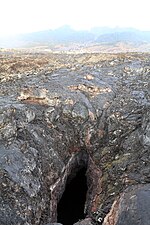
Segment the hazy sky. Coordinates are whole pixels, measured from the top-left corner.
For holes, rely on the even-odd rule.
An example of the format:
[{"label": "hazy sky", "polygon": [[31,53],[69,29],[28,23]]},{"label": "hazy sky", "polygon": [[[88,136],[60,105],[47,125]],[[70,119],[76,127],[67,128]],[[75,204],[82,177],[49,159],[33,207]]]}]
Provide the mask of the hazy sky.
[{"label": "hazy sky", "polygon": [[47,29],[56,28],[67,24],[76,29],[89,29],[96,26],[109,26],[113,27],[117,26],[124,27],[133,27],[138,28],[144,30],[150,30],[150,0],[0,0],[0,36],[7,34],[11,34],[29,32]]}]

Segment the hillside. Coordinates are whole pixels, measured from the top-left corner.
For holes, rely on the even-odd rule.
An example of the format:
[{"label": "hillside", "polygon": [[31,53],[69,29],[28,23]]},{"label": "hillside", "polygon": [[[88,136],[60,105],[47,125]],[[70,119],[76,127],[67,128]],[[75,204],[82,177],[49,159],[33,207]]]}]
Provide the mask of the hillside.
[{"label": "hillside", "polygon": [[[102,51],[105,45],[107,53],[107,50],[113,51],[114,46],[119,44],[129,46],[131,47],[125,47],[126,51],[150,51],[150,31],[141,31],[131,28],[117,28],[101,27],[93,28],[89,31],[85,30],[77,31],[68,26],[64,26],[57,29],[51,30],[47,30],[36,32],[18,35],[5,38],[0,38],[0,48],[11,48],[34,47],[40,47],[47,48],[52,50],[57,49],[57,51],[76,50],[81,50],[86,51],[89,47],[97,45],[101,46],[98,51]],[[117,47],[118,51],[124,51],[122,50]],[[111,45],[111,50],[110,48]]]}]

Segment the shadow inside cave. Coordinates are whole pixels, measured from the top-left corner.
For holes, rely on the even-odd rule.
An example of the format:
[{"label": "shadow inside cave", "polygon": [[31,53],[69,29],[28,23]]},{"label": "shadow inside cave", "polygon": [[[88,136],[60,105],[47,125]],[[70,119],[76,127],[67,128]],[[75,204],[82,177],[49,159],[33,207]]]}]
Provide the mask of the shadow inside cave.
[{"label": "shadow inside cave", "polygon": [[87,189],[88,189],[87,184],[86,172],[87,168],[86,167],[82,167],[77,173],[76,176],[69,180],[69,182],[67,179],[66,187],[64,192],[58,204],[57,209],[57,219],[58,223],[62,223],[64,225],[71,225],[76,222],[80,220],[85,218],[84,209],[86,199]]}]

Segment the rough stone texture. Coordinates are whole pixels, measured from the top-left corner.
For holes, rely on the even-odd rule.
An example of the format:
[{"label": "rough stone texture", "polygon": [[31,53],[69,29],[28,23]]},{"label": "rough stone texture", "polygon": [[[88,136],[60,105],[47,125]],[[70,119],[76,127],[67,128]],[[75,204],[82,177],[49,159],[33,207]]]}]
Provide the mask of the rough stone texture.
[{"label": "rough stone texture", "polygon": [[[49,63],[45,69],[40,69],[35,73],[29,72],[18,75],[16,71],[12,74],[7,74],[7,80],[2,75],[0,106],[0,136],[1,140],[0,145],[0,225],[36,225],[57,222],[57,204],[65,188],[65,183],[69,175],[73,176],[80,167],[87,165],[88,192],[85,207],[86,214],[92,219],[92,223],[102,224],[104,219],[111,209],[114,202],[121,198],[119,207],[119,215],[116,225],[122,225],[123,208],[121,204],[129,204],[129,209],[133,210],[131,202],[125,200],[134,186],[142,185],[138,195],[141,199],[145,199],[144,191],[150,181],[150,156],[149,152],[150,146],[150,121],[149,117],[150,107],[149,99],[150,89],[149,83],[150,71],[150,54],[130,54],[108,55],[104,54],[58,55],[49,54],[45,56]],[[147,213],[145,206],[136,201],[138,209],[144,212],[139,215],[143,216]],[[119,197],[125,190],[130,190],[124,197]],[[149,225],[150,218],[146,222],[143,218],[144,225]],[[137,217],[134,221],[141,225]]]},{"label": "rough stone texture", "polygon": [[132,225],[136,225],[140,224],[142,225],[146,225],[150,224],[150,219],[149,221],[150,215],[150,210],[149,212],[150,204],[150,184],[146,184],[148,185],[138,185],[132,186],[126,189],[118,201],[115,201],[110,211],[104,220],[103,225],[115,225],[113,224],[120,225],[127,225],[125,224]]},{"label": "rough stone texture", "polygon": [[86,218],[86,219],[80,221],[74,224],[75,225],[92,225],[92,220],[90,218]]},{"label": "rough stone texture", "polygon": [[48,224],[44,224],[47,225],[63,225],[60,223],[46,223]]}]

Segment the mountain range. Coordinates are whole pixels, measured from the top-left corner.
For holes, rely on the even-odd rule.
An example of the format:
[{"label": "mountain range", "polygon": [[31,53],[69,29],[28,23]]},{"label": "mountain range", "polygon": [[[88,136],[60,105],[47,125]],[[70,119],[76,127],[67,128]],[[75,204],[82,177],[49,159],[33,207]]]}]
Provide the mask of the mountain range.
[{"label": "mountain range", "polygon": [[52,30],[47,30],[30,33],[17,35],[18,36],[13,36],[5,38],[0,38],[0,48],[6,48],[27,47],[50,46],[56,45],[59,44],[70,44],[75,43],[84,44],[82,43],[91,44],[95,44],[95,43],[103,45],[110,45],[115,44],[120,42],[123,43],[129,43],[135,45],[135,46],[141,44],[150,44],[150,31],[142,31],[132,28],[119,28],[99,27],[93,28],[89,31],[84,30],[78,31],[74,30],[69,26],[68,25]]}]

